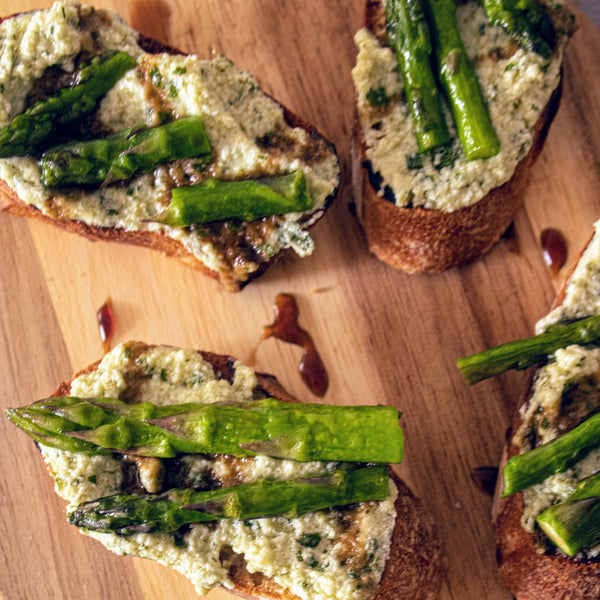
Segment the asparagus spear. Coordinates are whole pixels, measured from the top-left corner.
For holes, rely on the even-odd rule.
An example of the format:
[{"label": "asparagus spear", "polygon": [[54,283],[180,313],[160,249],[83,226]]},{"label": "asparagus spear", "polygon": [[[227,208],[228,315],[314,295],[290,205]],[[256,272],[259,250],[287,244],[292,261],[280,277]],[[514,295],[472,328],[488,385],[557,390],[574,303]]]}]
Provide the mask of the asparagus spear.
[{"label": "asparagus spear", "polygon": [[503,498],[543,481],[549,476],[566,470],[580,460],[592,449],[600,446],[600,413],[597,413],[562,436],[525,453],[513,456],[509,459],[503,470],[504,489]]},{"label": "asparagus spear", "polygon": [[51,142],[65,125],[81,118],[90,113],[95,107],[99,99],[106,94],[125,73],[136,65],[135,59],[124,52],[116,52],[104,60],[96,58],[81,69],[78,80],[78,84],[73,87],[61,89],[57,94],[36,103],[29,109],[17,116],[7,125],[0,129],[0,158],[37,153]]},{"label": "asparagus spear", "polygon": [[211,149],[201,120],[197,117],[187,117],[155,128],[129,129],[106,138],[71,143],[51,149],[44,153],[40,160],[41,179],[43,184],[48,187],[71,185],[95,185],[128,179],[137,173],[151,171],[161,164],[181,158],[199,158],[207,161],[211,156]]},{"label": "asparagus spear", "polygon": [[455,16],[456,8],[454,0],[423,0],[431,27],[435,59],[439,77],[446,94],[467,160],[486,159],[499,153],[500,144],[491,120],[474,70],[467,56],[458,28]]},{"label": "asparagus spear", "polygon": [[174,188],[172,192],[172,202],[166,210],[156,221],[176,227],[184,227],[197,223],[204,223],[226,219],[239,219],[250,222],[266,216],[305,211],[312,207],[312,201],[307,191],[305,175],[299,170],[289,174],[256,180],[222,181],[212,178],[196,185]]},{"label": "asparagus spear", "polygon": [[59,397],[40,401],[23,408],[7,409],[8,418],[30,435],[44,433],[43,444],[70,450],[71,440],[84,442],[93,446],[81,450],[92,452],[110,450],[146,456],[171,457],[180,452],[195,453],[213,453],[247,456],[262,454],[301,461],[321,460],[390,463],[402,462],[403,454],[403,435],[398,423],[398,412],[391,406],[335,406],[319,404],[288,403],[269,398],[248,402],[240,405],[191,403],[177,405],[157,406],[149,402],[131,405],[112,399],[93,400],[70,397]]},{"label": "asparagus spear", "polygon": [[457,359],[456,364],[467,382],[471,385],[485,379],[502,373],[510,369],[523,370],[546,361],[549,356],[557,350],[573,344],[585,345],[596,343],[600,340],[600,316],[596,315],[567,324],[556,325],[542,334],[510,342],[491,349],[462,358]]},{"label": "asparagus spear", "polygon": [[552,506],[541,513],[536,519],[540,527],[558,548],[570,557],[578,553],[581,549],[595,545],[600,539],[600,473],[597,473],[579,482],[574,491],[565,501]]},{"label": "asparagus spear", "polygon": [[93,443],[73,437],[69,434],[80,429],[77,423],[61,416],[59,412],[48,411],[33,405],[15,409],[5,408],[6,414],[10,421],[28,433],[36,442],[74,452],[84,452],[98,454],[108,454],[107,450],[98,447]]},{"label": "asparagus spear", "polygon": [[450,139],[434,74],[431,67],[430,60],[432,49],[429,31],[421,0],[386,0],[385,4],[388,42],[391,48],[395,51],[403,79],[408,102],[410,108],[420,153],[448,143]]},{"label": "asparagus spear", "polygon": [[222,519],[251,519],[270,516],[294,517],[308,512],[366,501],[380,501],[386,499],[388,492],[388,479],[386,467],[382,465],[349,470],[339,470],[327,475],[302,479],[278,481],[262,480],[248,484],[208,491],[198,492],[191,489],[173,489],[159,495],[137,496],[118,494],[81,504],[68,514],[69,522],[84,529],[128,535],[140,532],[175,531],[185,524],[212,521]]},{"label": "asparagus spear", "polygon": [[550,57],[557,41],[556,32],[551,18],[541,2],[537,0],[480,0],[491,24],[501,27],[517,41],[524,49],[531,50],[546,58]]}]

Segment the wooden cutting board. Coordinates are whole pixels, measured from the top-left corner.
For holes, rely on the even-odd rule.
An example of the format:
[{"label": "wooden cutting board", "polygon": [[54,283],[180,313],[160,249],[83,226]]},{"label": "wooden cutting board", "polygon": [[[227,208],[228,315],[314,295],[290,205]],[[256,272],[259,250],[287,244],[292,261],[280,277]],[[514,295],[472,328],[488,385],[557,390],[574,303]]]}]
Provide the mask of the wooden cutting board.
[{"label": "wooden cutting board", "polygon": [[[349,152],[353,107],[352,69],[356,53],[352,35],[362,24],[363,0],[122,0],[99,0],[98,5],[118,10],[128,22],[143,33],[204,57],[216,49],[256,75],[264,89],[316,126],[336,144],[343,169],[343,183],[336,204],[315,230],[316,251],[311,258],[286,260],[238,295],[225,294],[214,281],[151,251],[106,243],[93,243],[44,225],[0,214],[0,363],[2,367],[0,402],[4,407],[25,404],[50,394],[57,383],[102,355],[95,312],[110,295],[116,318],[115,342],[133,339],[201,348],[231,354],[277,376],[292,393],[305,400],[315,400],[298,376],[299,349],[271,339],[258,345],[263,326],[272,321],[274,297],[281,291],[296,295],[302,325],[312,334],[332,381],[325,401],[338,404],[389,403],[403,411],[402,423],[406,434],[406,459],[398,470],[435,515],[449,557],[449,572],[440,598],[504,600],[511,598],[496,576],[490,514],[491,500],[472,483],[471,469],[498,463],[506,429],[528,378],[526,373],[511,373],[468,388],[453,364],[456,358],[531,333],[534,322],[545,314],[566,272],[600,214],[600,30],[577,11],[581,28],[572,42],[565,65],[565,87],[562,105],[532,176],[525,205],[514,222],[514,240],[500,242],[485,258],[466,268],[435,275],[410,276],[393,270],[370,256],[351,208]],[[1,416],[0,421],[0,599],[196,599],[192,585],[177,573],[149,561],[115,556],[65,522],[64,502],[54,495],[52,483],[31,441]],[[568,261],[557,277],[551,278],[539,243],[542,229],[557,227],[568,241]],[[0,0],[0,15],[49,5],[45,0]],[[213,591],[210,599],[231,598],[227,592]]]}]

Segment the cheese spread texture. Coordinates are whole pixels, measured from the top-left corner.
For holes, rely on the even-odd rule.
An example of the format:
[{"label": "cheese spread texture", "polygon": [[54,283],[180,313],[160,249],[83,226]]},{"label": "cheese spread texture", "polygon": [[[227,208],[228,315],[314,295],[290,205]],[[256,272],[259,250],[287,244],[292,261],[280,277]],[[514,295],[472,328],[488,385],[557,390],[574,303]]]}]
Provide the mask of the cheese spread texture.
[{"label": "cheese spread texture", "polygon": [[[357,62],[352,72],[357,95],[358,113],[366,146],[366,155],[374,172],[380,175],[383,181],[379,194],[392,190],[397,206],[415,206],[452,212],[477,202],[490,191],[509,180],[519,162],[528,153],[534,138],[534,126],[560,80],[560,69],[565,39],[549,62],[535,53],[520,49],[502,29],[490,25],[482,8],[473,0],[457,6],[456,18],[467,54],[475,69],[492,122],[500,141],[500,153],[486,160],[466,160],[448,109],[446,119],[453,139],[451,147],[432,156],[426,153],[419,155],[408,105],[403,98],[403,83],[394,52],[379,41],[368,29],[360,29],[354,37],[358,48]],[[382,102],[369,103],[369,97],[376,92]]]},{"label": "cheese spread texture", "polygon": [[[247,570],[252,573],[262,573],[300,598],[307,600],[360,600],[372,597],[381,577],[389,551],[396,515],[394,504],[397,488],[390,482],[390,493],[386,501],[366,503],[345,511],[335,509],[314,512],[292,519],[281,517],[250,520],[224,520],[213,523],[194,525],[180,535],[166,533],[138,534],[126,537],[108,533],[86,532],[117,554],[149,558],[174,568],[189,578],[201,595],[216,586],[234,587],[227,570],[230,556],[243,556]],[[197,352],[166,347],[142,348],[134,343],[119,345],[106,355],[95,372],[77,377],[72,383],[70,394],[88,397],[134,397],[162,405],[187,402],[247,401],[252,399],[257,382],[253,369],[236,362],[232,381],[217,379],[210,364]],[[229,481],[248,483],[263,478],[284,479],[302,477],[334,471],[340,464],[317,462],[302,463],[265,457],[238,459],[200,455],[179,455],[176,463],[186,485],[201,488],[215,481],[224,486]],[[70,506],[121,491],[126,483],[123,460],[110,456],[91,456],[42,447],[42,453],[55,476],[57,494],[68,500]],[[161,482],[153,474],[157,469],[139,475],[145,486],[160,488]]]},{"label": "cheese spread texture", "polygon": [[[262,92],[253,76],[237,69],[232,62],[222,56],[202,61],[196,56],[175,56],[167,54],[146,54],[138,44],[138,33],[123,22],[118,15],[68,1],[55,3],[51,8],[5,20],[0,25],[0,127],[26,108],[26,99],[49,67],[57,67],[71,73],[81,51],[103,55],[118,48],[137,58],[137,67],[127,73],[101,101],[96,119],[107,134],[132,127],[159,125],[162,118],[202,117],[215,159],[206,175],[224,179],[243,179],[281,174],[303,169],[313,206],[310,211],[280,216],[261,242],[261,252],[267,259],[285,248],[292,248],[301,256],[312,253],[314,242],[304,228],[313,221],[338,186],[339,166],[335,153],[319,138],[321,152],[310,152],[316,138],[302,128],[288,126],[282,107]],[[227,266],[202,227],[174,228],[153,222],[170,202],[170,190],[174,185],[194,183],[193,177],[203,176],[188,165],[175,177],[171,168],[159,168],[153,173],[137,176],[126,184],[108,185],[96,190],[51,191],[42,185],[37,160],[31,157],[0,159],[0,176],[22,199],[52,218],[80,221],[93,226],[158,232],[178,240],[211,270],[222,272]],[[102,16],[93,26],[91,51],[89,22],[101,12]],[[247,264],[243,267],[249,272],[258,269],[259,264]]]},{"label": "cheese spread texture", "polygon": [[[557,351],[537,373],[532,395],[528,404],[522,407],[523,426],[517,434],[523,438],[522,451],[530,450],[526,431],[533,430],[538,444],[549,442],[561,435],[566,430],[555,425],[564,412],[564,396],[578,386],[582,387],[588,416],[597,411],[596,391],[600,386],[600,349],[573,345]],[[578,263],[568,283],[563,303],[536,324],[536,332],[541,333],[554,323],[600,314],[600,220],[595,225],[595,233]],[[575,485],[582,479],[600,471],[600,448],[596,448],[565,472],[548,477],[545,481],[522,492],[525,506],[522,522],[527,531],[533,532],[535,527],[535,517],[548,507],[566,499],[574,490]],[[600,557],[600,545],[584,550],[585,557]]]}]

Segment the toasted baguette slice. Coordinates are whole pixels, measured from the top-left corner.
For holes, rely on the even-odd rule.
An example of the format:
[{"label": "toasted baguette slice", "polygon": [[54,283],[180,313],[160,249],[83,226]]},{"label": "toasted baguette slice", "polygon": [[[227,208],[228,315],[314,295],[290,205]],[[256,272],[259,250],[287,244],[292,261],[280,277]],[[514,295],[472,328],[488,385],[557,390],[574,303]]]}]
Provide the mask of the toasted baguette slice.
[{"label": "toasted baguette slice", "polygon": [[[534,122],[522,126],[524,135],[507,132],[518,119],[524,123],[532,117],[520,115],[517,104],[529,102],[528,97],[518,98],[523,90],[502,101],[503,87],[496,91],[494,77],[503,77],[510,64],[531,59],[499,28],[489,26],[481,8],[476,8],[476,2],[459,3],[457,18],[465,46],[476,69],[501,145],[500,155],[487,160],[465,161],[458,140],[453,141],[452,151],[460,154],[449,166],[441,168],[424,156],[422,168],[411,168],[407,163],[408,158],[418,156],[415,139],[408,125],[411,118],[403,102],[400,76],[384,70],[382,56],[367,55],[360,66],[363,39],[356,38],[360,49],[355,78],[357,85],[357,115],[354,126],[352,154],[353,187],[358,216],[371,252],[394,268],[410,273],[442,271],[471,262],[489,250],[507,229],[523,202],[523,192],[528,182],[530,170],[541,150],[550,125],[558,109],[562,87],[561,61],[566,41],[574,29],[566,11],[554,11],[553,18],[562,37],[552,62],[555,78]],[[366,0],[365,27],[371,32],[382,49],[387,47],[384,0]],[[383,106],[370,106],[364,92],[364,72],[372,62],[373,90],[382,85],[391,101]],[[481,29],[490,43],[488,48],[480,48]],[[399,120],[404,123],[401,136],[394,138]],[[516,114],[506,119],[508,101]],[[499,65],[496,74],[488,69],[489,65]],[[503,172],[502,176],[495,176],[497,169]],[[384,172],[376,165],[383,165]]]},{"label": "toasted baguette slice", "polygon": [[[194,56],[187,57],[174,48],[139,34],[127,26],[113,13],[67,2],[57,2],[51,9],[7,17],[0,26],[0,52],[16,52],[16,62],[22,57],[26,76],[21,85],[32,90],[44,83],[47,73],[57,66],[68,71],[80,55],[67,44],[79,43],[87,56],[118,48],[133,53],[138,61],[137,68],[122,78],[101,103],[91,126],[100,130],[100,135],[129,127],[160,124],[156,120],[159,113],[175,118],[197,115],[204,119],[208,137],[214,150],[215,160],[208,168],[197,169],[193,160],[174,161],[158,168],[154,173],[105,187],[102,191],[112,195],[106,214],[84,209],[105,202],[100,190],[44,189],[36,174],[36,158],[16,158],[17,171],[13,172],[15,159],[0,159],[0,209],[12,215],[38,218],[89,239],[122,242],[159,250],[220,281],[227,291],[238,291],[292,249],[301,256],[311,254],[314,244],[308,231],[323,215],[337,193],[339,182],[339,167],[334,147],[314,127],[262,92],[251,75],[240,71],[222,56],[204,62]],[[197,183],[208,177],[231,179],[252,179],[285,173],[299,168],[305,173],[313,207],[306,212],[263,218],[253,222],[225,221],[211,223],[204,227],[173,228],[149,222],[169,204],[171,187]],[[53,24],[60,33],[53,37],[42,31],[39,35],[48,47],[49,60],[41,72],[30,72],[27,61],[32,59],[1,29],[15,19],[29,19],[31,30],[38,26],[48,32]],[[23,97],[0,91],[0,103],[9,104],[0,113],[0,126],[22,110]],[[7,76],[0,90],[15,90],[16,78]],[[250,122],[253,106],[261,117],[255,122]],[[212,79],[205,84],[203,65]],[[67,43],[66,38],[79,34],[79,39]],[[64,23],[60,17],[63,7],[67,16]],[[75,210],[70,206],[75,202],[84,208]],[[119,48],[119,38],[128,46]],[[24,26],[17,35],[26,35]],[[102,42],[90,43],[91,38]]]},{"label": "toasted baguette slice", "polygon": [[[544,541],[541,533],[527,531],[523,525],[525,502],[524,493],[518,493],[502,499],[502,478],[499,477],[494,496],[493,517],[497,547],[497,560],[501,576],[518,600],[594,600],[600,597],[600,556],[578,556],[571,558],[552,548],[541,551]],[[546,318],[546,323],[594,314],[600,314],[600,298],[598,294],[600,275],[598,259],[600,242],[598,223],[595,235],[586,246],[557,296],[551,314]],[[540,372],[536,371],[509,431],[500,466],[500,473],[509,458],[520,453],[520,434],[527,418],[527,409],[532,401],[535,388],[535,380]],[[546,325],[542,320],[538,325],[538,333]]]},{"label": "toasted baguette slice", "polygon": [[[433,519],[403,481],[390,468],[391,484],[397,494],[396,501],[375,502],[322,511],[294,519],[260,519],[253,525],[231,525],[234,536],[214,524],[194,526],[183,534],[177,546],[164,534],[142,534],[131,538],[110,534],[87,532],[114,552],[154,559],[179,571],[191,579],[201,594],[213,586],[223,585],[242,597],[253,599],[301,600],[322,599],[432,600],[437,597],[446,568],[446,561]],[[93,389],[97,394],[132,402],[165,400],[182,402],[190,387],[207,401],[272,397],[289,402],[297,402],[273,376],[255,372],[229,356],[133,342],[128,342],[115,348],[101,360],[89,366],[58,386],[53,395],[89,395]],[[208,460],[211,466],[207,473],[221,484],[235,485],[260,476],[289,478],[294,476],[289,468],[302,468],[305,475],[333,467],[324,463],[296,463],[263,457],[255,464],[253,458],[181,455],[158,465],[164,471],[162,478],[143,475],[154,472],[160,460],[153,458],[131,463],[127,458],[111,458],[108,467],[100,457],[89,459],[40,445],[42,454],[57,481],[57,491],[72,504],[134,486],[136,493],[145,493],[155,482],[176,481],[184,488],[180,480]],[[320,553],[296,544],[303,527],[311,527],[330,545]],[[306,569],[308,560],[341,562],[340,568]],[[271,575],[252,568],[265,557],[272,556]],[[112,474],[116,463],[128,474],[117,481]],[[58,484],[73,479],[72,469],[77,470],[81,484]],[[256,475],[254,464],[269,471],[269,475]],[[243,553],[236,542],[249,536]],[[332,540],[326,541],[336,523],[337,532]],[[252,537],[256,527],[267,533]],[[277,560],[281,560],[283,576],[279,577]],[[304,553],[304,563],[297,560],[298,553]],[[303,583],[293,579],[302,576],[309,579]],[[252,548],[260,548],[258,557],[253,555]],[[163,550],[152,549],[159,542]],[[207,569],[210,576],[201,577]],[[369,522],[374,529],[366,529]]]}]

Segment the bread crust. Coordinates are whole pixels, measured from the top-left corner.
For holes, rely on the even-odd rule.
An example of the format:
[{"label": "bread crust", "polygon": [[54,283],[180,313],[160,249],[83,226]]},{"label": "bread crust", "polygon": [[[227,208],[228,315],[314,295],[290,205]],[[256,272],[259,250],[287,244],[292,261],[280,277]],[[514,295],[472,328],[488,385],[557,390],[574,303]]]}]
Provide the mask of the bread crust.
[{"label": "bread crust", "polygon": [[[453,212],[417,207],[400,207],[379,196],[375,188],[371,184],[363,132],[357,115],[354,126],[352,154],[353,188],[358,217],[366,237],[369,250],[381,260],[395,268],[409,273],[434,272],[444,271],[452,267],[466,265],[488,251],[500,238],[509,226],[524,201],[524,191],[528,183],[530,170],[541,151],[550,125],[558,109],[562,90],[562,73],[560,82],[554,91],[534,127],[534,139],[530,150],[518,164],[511,178],[504,184],[492,190],[476,203]],[[366,0],[365,25],[379,40],[385,40],[385,14],[381,0]]]},{"label": "bread crust", "polygon": [[[222,283],[227,292],[238,292],[266,271],[272,264],[294,253],[292,249],[288,248],[282,250],[268,260],[261,263],[258,268],[242,281],[224,276],[217,271],[211,269],[185,247],[183,243],[160,233],[149,231],[139,231],[90,225],[80,221],[56,219],[43,214],[39,209],[20,198],[6,182],[0,179],[0,211],[15,216],[37,219],[86,238],[91,241],[109,241],[134,245],[156,250],[185,264]],[[289,126],[302,128],[312,136],[317,136],[324,141],[332,153],[336,153],[335,146],[324,138],[315,126],[295,114],[271,96],[264,93],[282,108],[285,121]],[[144,51],[151,54],[166,53],[174,55],[185,54],[176,48],[139,33],[139,45]],[[310,222],[303,228],[309,230],[321,219],[337,194],[339,183],[338,179],[338,185],[332,194],[327,198],[323,207],[311,215]],[[22,12],[2,18],[0,22],[19,16]]]},{"label": "bread crust", "polygon": [[[437,596],[447,568],[447,562],[433,517],[401,478],[389,467],[389,473],[397,487],[398,495],[395,505],[397,515],[392,537],[392,543],[382,578],[373,600],[434,600]],[[260,573],[249,573],[242,555],[236,555],[229,566],[229,575],[235,586],[232,591],[238,596],[252,600],[299,600],[299,598]],[[296,398],[289,394],[274,376],[256,372],[257,388],[268,396],[287,402],[299,402]],[[199,354],[212,365],[216,376],[223,379],[232,380],[236,359],[229,356],[198,350]],[[95,371],[101,361],[96,361],[75,374],[70,381],[61,382],[51,396],[69,396],[72,381],[81,375]],[[155,346],[137,342],[133,343],[151,350]]]},{"label": "bread crust", "polygon": [[[492,517],[497,546],[496,558],[501,576],[517,600],[597,600],[600,596],[600,558],[595,560],[575,560],[557,551],[552,554],[537,554],[534,537],[525,530],[521,524],[521,520],[524,510],[523,493],[518,493],[502,499],[502,477],[499,476],[494,494]],[[523,423],[521,410],[517,410],[512,424],[507,433],[507,442],[503,452],[499,470],[499,474],[509,458],[519,453],[519,448],[514,441],[514,436]],[[563,301],[570,278],[576,266],[576,261],[556,296],[552,308],[559,306]],[[531,399],[535,371],[531,378],[521,406],[526,405]],[[585,246],[578,256],[578,261],[585,250]]]}]

